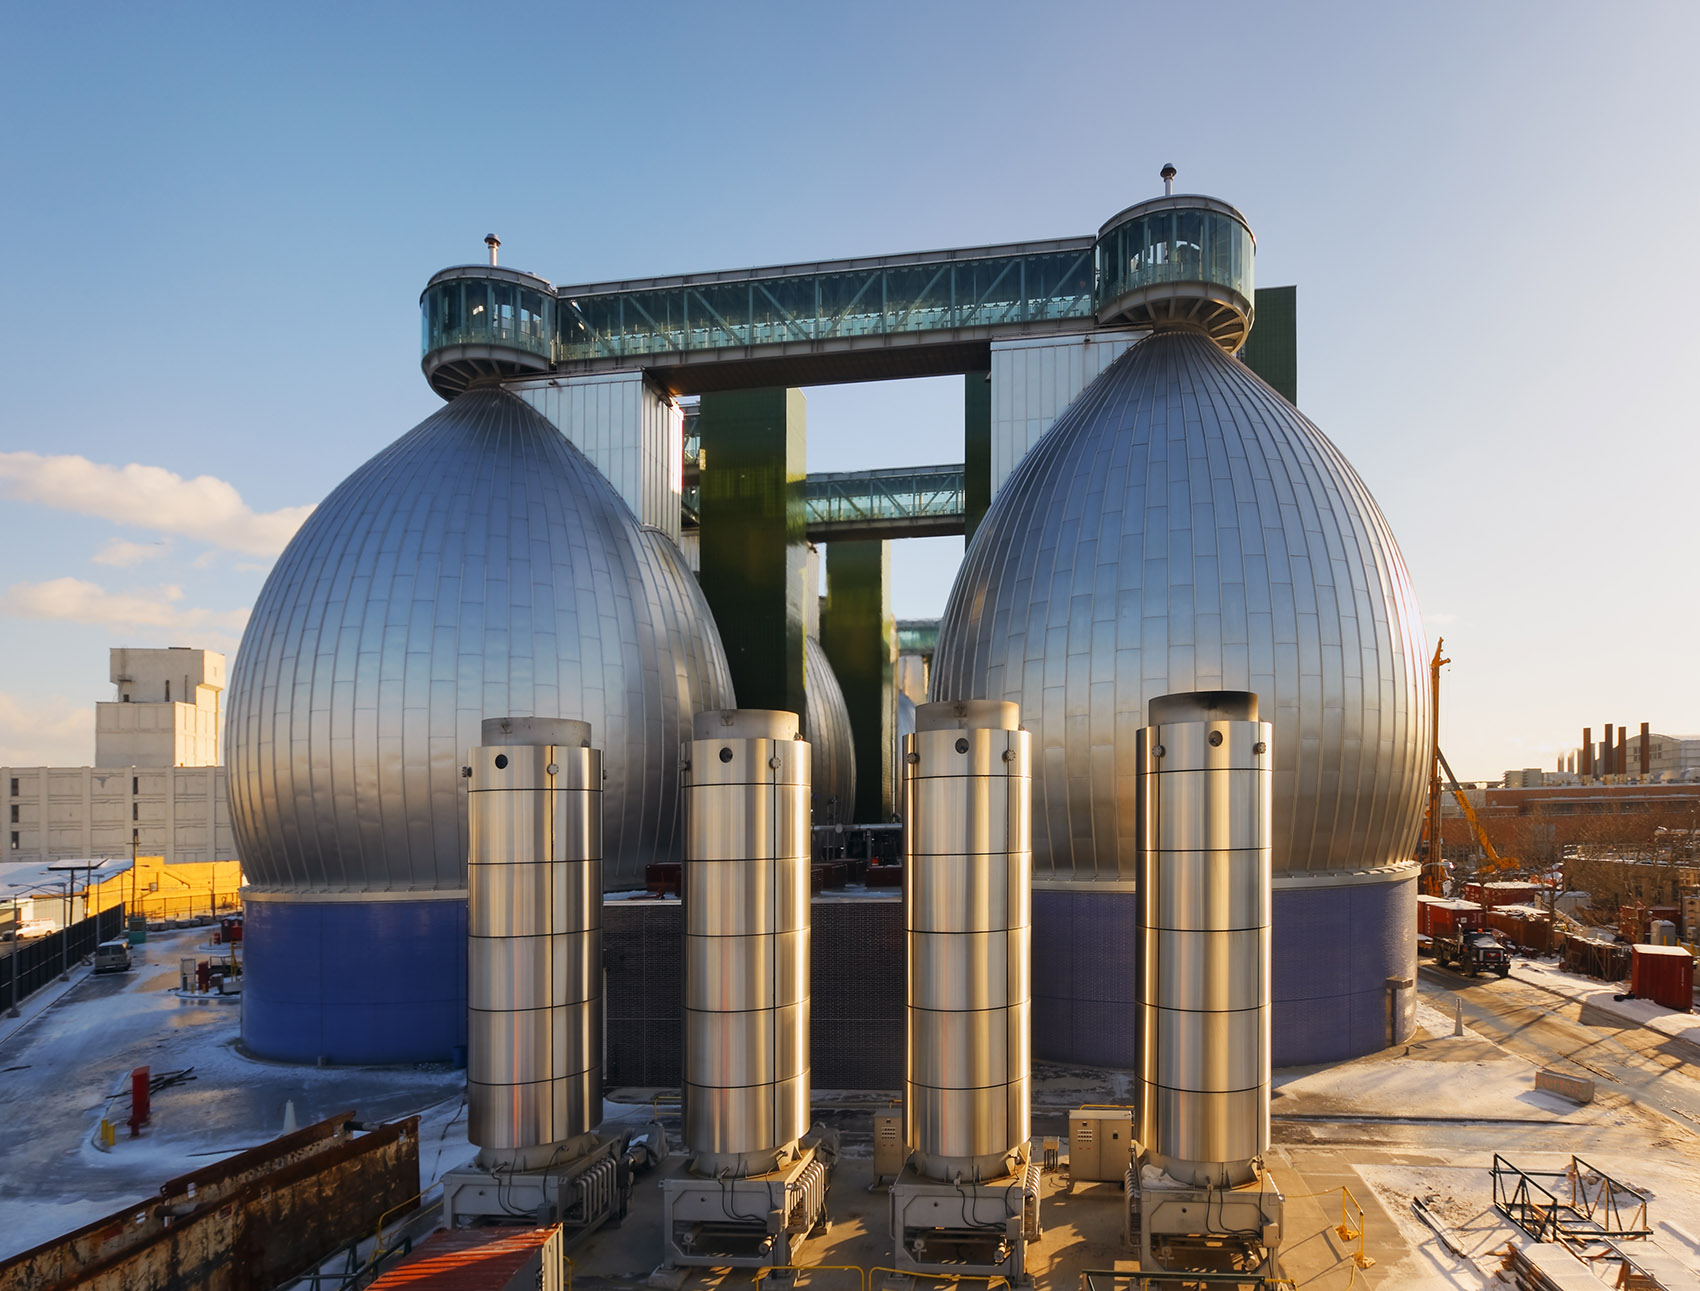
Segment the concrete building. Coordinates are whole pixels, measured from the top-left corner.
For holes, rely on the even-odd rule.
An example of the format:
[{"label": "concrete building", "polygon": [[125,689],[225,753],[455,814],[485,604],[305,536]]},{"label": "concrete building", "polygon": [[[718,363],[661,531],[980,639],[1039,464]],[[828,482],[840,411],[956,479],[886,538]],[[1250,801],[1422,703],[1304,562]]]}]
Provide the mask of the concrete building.
[{"label": "concrete building", "polygon": [[10,862],[47,862],[77,857],[130,856],[133,851],[164,858],[166,865],[233,860],[237,854],[229,817],[225,772],[220,759],[225,658],[221,653],[184,648],[148,649],[113,648],[109,672],[118,698],[97,704],[95,765],[79,767],[0,767],[0,801],[6,813],[3,858]]},{"label": "concrete building", "polygon": [[222,695],[225,684],[225,658],[219,652],[173,647],[165,649],[112,648],[109,677],[117,689],[117,700],[97,703],[95,762],[100,766],[218,766],[221,762]]}]

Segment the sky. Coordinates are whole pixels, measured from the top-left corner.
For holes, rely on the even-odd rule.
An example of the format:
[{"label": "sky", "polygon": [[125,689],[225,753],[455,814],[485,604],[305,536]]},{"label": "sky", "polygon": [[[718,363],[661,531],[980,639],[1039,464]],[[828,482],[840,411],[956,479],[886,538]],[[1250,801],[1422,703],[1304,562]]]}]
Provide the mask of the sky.
[{"label": "sky", "polygon": [[[1299,404],[1353,462],[1387,515],[1412,574],[1429,640],[1445,635],[1441,744],[1463,779],[1544,765],[1608,722],[1700,733],[1700,418],[1692,395],[1700,260],[1688,242],[1700,214],[1700,133],[1693,92],[1700,9],[1691,3],[1292,4],[859,3],[849,4],[0,5],[0,227],[10,256],[0,297],[0,764],[85,764],[93,758],[93,703],[110,697],[108,647],[180,644],[231,651],[273,559],[309,509],[357,466],[441,405],[419,373],[417,294],[436,268],[482,259],[485,233],[503,238],[503,262],[566,283],[1086,234],[1124,206],[1159,192],[1158,168],[1243,210],[1258,236],[1257,282],[1299,287]],[[809,469],[848,469],[961,460],[960,379],[809,390]],[[940,614],[961,555],[958,538],[898,544],[893,609],[904,618]]]}]

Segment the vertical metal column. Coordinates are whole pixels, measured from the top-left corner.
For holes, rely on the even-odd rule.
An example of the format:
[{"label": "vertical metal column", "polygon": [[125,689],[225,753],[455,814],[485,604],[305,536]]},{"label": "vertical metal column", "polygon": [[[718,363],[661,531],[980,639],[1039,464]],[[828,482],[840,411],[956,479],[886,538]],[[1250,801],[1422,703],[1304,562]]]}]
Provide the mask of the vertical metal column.
[{"label": "vertical metal column", "polygon": [[1030,1133],[1030,1047],[1031,735],[1020,729],[1017,704],[997,701],[922,704],[916,708],[916,732],[904,739],[905,904],[908,950],[908,1053],[904,1110],[906,1143],[916,1169],[935,1180],[975,1182],[1014,1174],[1026,1151]]},{"label": "vertical metal column", "polygon": [[683,1089],[684,1136],[699,1175],[764,1175],[791,1154],[810,1123],[810,746],[800,738],[796,714],[767,710],[720,710],[698,713],[683,759],[685,846],[682,877],[685,924],[685,1039]]},{"label": "vertical metal column", "polygon": [[1138,817],[1141,846],[1140,896],[1143,957],[1141,1016],[1141,1135],[1154,1164],[1186,1184],[1233,1185],[1251,1180],[1269,1143],[1271,825],[1271,726],[1258,720],[1257,696],[1249,692],[1217,691],[1176,694],[1152,700],[1138,743]]},{"label": "vertical metal column", "polygon": [[516,717],[485,720],[480,731],[484,743],[469,754],[469,980],[468,1133],[482,1165],[532,1171],[571,1159],[601,1119],[602,984],[602,775],[600,750],[590,748],[591,727],[581,721]]},{"label": "vertical metal column", "polygon": [[[856,798],[853,822],[878,823],[890,820],[896,794],[895,776],[896,748],[895,622],[890,613],[890,541],[875,540],[829,542],[826,561],[828,594],[821,618],[821,641],[844,696],[851,723],[856,760]],[[809,731],[810,740],[819,743],[818,733]]]},{"label": "vertical metal column", "polygon": [[698,426],[703,452],[700,474],[700,585],[716,620],[737,698],[751,708],[806,713],[805,608],[807,535],[804,504],[806,403],[801,391],[776,388],[707,393],[701,399]]}]

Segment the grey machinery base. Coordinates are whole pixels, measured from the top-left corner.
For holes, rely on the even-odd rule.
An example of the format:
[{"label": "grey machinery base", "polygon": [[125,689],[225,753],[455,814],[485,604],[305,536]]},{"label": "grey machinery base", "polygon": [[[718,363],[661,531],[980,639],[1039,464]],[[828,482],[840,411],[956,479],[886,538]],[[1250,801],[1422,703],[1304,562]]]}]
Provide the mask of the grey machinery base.
[{"label": "grey machinery base", "polygon": [[662,1181],[665,1265],[731,1268],[785,1267],[796,1264],[802,1240],[826,1222],[825,1207],[830,1163],[816,1148],[805,1148],[791,1163],[765,1176],[710,1178],[689,1174]]},{"label": "grey machinery base", "polygon": [[890,1227],[895,1267],[907,1273],[942,1276],[1002,1277],[1012,1282],[1027,1283],[1026,1246],[1040,1237],[1041,1166],[1029,1162],[1015,1175],[979,1183],[951,1183],[928,1179],[907,1166],[889,1188]]},{"label": "grey machinery base", "polygon": [[1170,1181],[1159,1187],[1142,1186],[1137,1159],[1128,1171],[1126,1181],[1127,1219],[1125,1237],[1129,1246],[1138,1249],[1140,1271],[1231,1271],[1216,1262],[1234,1256],[1236,1247],[1257,1262],[1255,1271],[1269,1277],[1278,1276],[1278,1254],[1283,1232],[1284,1196],[1274,1178],[1265,1170],[1259,1180],[1231,1188],[1198,1187]]},{"label": "grey machinery base", "polygon": [[448,1172],[443,1178],[443,1225],[449,1229],[484,1218],[510,1223],[520,1216],[534,1217],[538,1225],[560,1223],[563,1227],[563,1239],[570,1245],[589,1235],[604,1223],[622,1218],[626,1194],[620,1178],[619,1140],[609,1139],[564,1165],[541,1171],[491,1171],[472,1165]]}]

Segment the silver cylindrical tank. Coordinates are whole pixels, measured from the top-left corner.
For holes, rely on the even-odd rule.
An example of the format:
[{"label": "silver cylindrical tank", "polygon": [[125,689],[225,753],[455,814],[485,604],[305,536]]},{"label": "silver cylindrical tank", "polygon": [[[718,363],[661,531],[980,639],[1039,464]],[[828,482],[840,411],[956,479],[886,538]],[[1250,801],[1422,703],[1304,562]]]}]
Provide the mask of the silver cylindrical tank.
[{"label": "silver cylindrical tank", "polygon": [[1141,986],[1141,1140],[1167,1174],[1189,1183],[1236,1184],[1255,1177],[1253,1164],[1269,1146],[1272,774],[1271,725],[1258,719],[1258,697],[1248,691],[1178,693],[1153,699],[1138,741],[1138,818],[1142,858],[1140,893],[1143,970]]},{"label": "silver cylindrical tank", "polygon": [[916,1168],[929,1177],[948,1181],[993,1179],[1010,1174],[1030,1136],[1030,984],[1031,796],[1030,735],[1019,727],[1018,705],[996,700],[917,705],[914,732],[903,741],[904,880],[908,973],[906,1096],[904,1106],[906,1145]]},{"label": "silver cylindrical tank", "polygon": [[682,883],[685,929],[684,1137],[699,1174],[744,1176],[765,1173],[785,1157],[808,1128],[810,1109],[810,745],[800,737],[798,715],[770,710],[715,710],[697,714],[682,760],[685,837]]},{"label": "silver cylindrical tank", "polygon": [[578,720],[513,717],[485,720],[469,760],[468,949],[468,1137],[481,1148],[480,1163],[529,1170],[572,1155],[573,1142],[590,1133],[601,1120],[601,1061],[603,1018],[602,931],[602,762],[600,750],[591,747],[591,726]]}]

